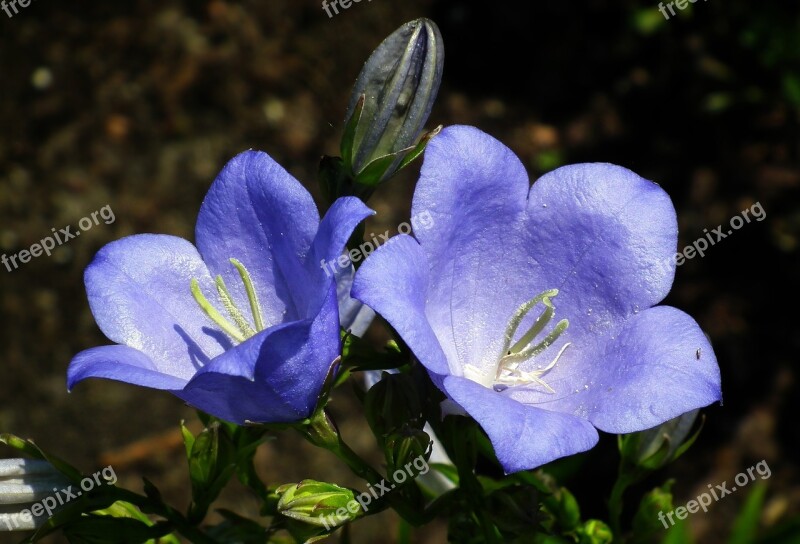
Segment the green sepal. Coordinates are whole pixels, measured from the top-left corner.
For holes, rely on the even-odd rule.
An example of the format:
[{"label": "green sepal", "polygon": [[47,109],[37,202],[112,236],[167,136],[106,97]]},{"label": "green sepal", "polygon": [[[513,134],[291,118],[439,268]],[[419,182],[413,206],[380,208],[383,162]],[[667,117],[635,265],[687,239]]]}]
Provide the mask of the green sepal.
[{"label": "green sepal", "polygon": [[347,121],[345,126],[340,148],[343,160],[345,171],[352,172],[352,164],[353,150],[358,124],[361,119],[364,107],[366,96],[365,94],[361,94],[354,108],[353,113]]},{"label": "green sepal", "polygon": [[[370,191],[407,166],[423,153],[431,139],[442,131],[443,126],[441,125],[433,130],[425,134],[416,145],[405,148],[398,151],[375,159],[369,163],[359,172],[355,174],[355,181],[356,185],[366,188]],[[392,165],[396,163],[402,156],[400,163],[393,171],[388,172]],[[361,192],[357,190],[357,194]]]},{"label": "green sepal", "polygon": [[333,203],[338,197],[353,195],[353,181],[341,157],[323,156],[320,161],[318,172],[318,183],[325,202],[329,205]]},{"label": "green sepal", "polygon": [[0,434],[0,442],[30,457],[48,462],[57,470],[73,482],[80,482],[83,477],[80,471],[65,461],[42,450],[31,440],[26,440],[9,433]]}]

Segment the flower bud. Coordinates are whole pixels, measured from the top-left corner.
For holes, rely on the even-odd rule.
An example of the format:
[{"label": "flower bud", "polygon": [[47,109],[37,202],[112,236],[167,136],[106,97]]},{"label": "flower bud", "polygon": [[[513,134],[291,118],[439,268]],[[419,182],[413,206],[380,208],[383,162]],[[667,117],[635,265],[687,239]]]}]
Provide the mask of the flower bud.
[{"label": "flower bud", "polygon": [[620,450],[623,458],[630,464],[650,470],[658,469],[680,456],[695,440],[699,431],[686,440],[698,414],[698,410],[693,410],[666,422],[656,427],[635,433],[620,436]]},{"label": "flower bud", "polygon": [[405,24],[383,41],[367,60],[354,85],[347,112],[341,150],[345,167],[360,185],[374,186],[387,179],[422,153],[427,142],[438,130],[428,134],[415,146],[429,116],[441,82],[444,57],[443,41],[438,28],[431,20],[421,18]]},{"label": "flower bud", "polygon": [[313,525],[327,528],[355,518],[362,512],[354,497],[354,493],[351,490],[329,483],[310,480],[304,480],[296,484],[285,484],[276,489],[276,493],[280,496],[276,509],[285,516]]},{"label": "flower bud", "polygon": [[[69,484],[68,480],[49,463],[41,460],[23,459],[0,459],[0,532],[4,531],[31,530],[43,524],[57,508],[58,504],[53,496],[57,490]],[[14,505],[11,509],[7,505]]]},{"label": "flower bud", "polygon": [[406,427],[405,429],[388,437],[386,444],[387,472],[392,475],[397,471],[401,471],[412,464],[418,473],[427,472],[427,461],[430,456],[432,448],[432,443],[429,435],[421,429]]},{"label": "flower bud", "polygon": [[384,372],[380,380],[367,391],[364,403],[367,421],[379,441],[383,441],[389,435],[407,427],[422,428],[424,423],[423,408],[418,392],[418,386],[410,375],[403,373],[392,373]]},{"label": "flower bud", "polygon": [[614,540],[612,531],[604,522],[597,520],[588,520],[576,530],[579,540],[579,544],[611,544]]}]

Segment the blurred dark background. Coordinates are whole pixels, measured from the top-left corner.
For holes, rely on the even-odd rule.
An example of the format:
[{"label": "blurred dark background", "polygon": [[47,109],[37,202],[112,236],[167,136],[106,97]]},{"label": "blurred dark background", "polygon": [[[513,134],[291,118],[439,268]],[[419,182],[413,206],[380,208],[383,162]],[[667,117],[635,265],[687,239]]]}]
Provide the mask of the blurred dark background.
[{"label": "blurred dark background", "polygon": [[[773,472],[761,521],[764,531],[800,514],[798,350],[800,258],[800,7],[792,2],[698,1],[666,20],[655,1],[513,2],[363,0],[329,19],[317,1],[209,1],[61,2],[38,0],[11,18],[0,12],[0,253],[13,254],[108,204],[117,218],[11,272],[0,266],[0,431],[27,436],[90,472],[112,463],[124,484],[140,492],[141,475],[153,480],[179,507],[188,503],[187,476],[177,425],[182,417],[197,429],[196,415],[170,395],[110,382],[87,382],[68,395],[64,376],[69,359],[80,350],[105,342],[89,312],[81,278],[83,269],[103,244],[132,233],[159,232],[191,238],[198,207],[213,177],[231,156],[249,147],[267,151],[316,194],[315,171],[320,154],[335,154],[349,90],[363,62],[380,40],[407,20],[426,15],[439,23],[446,44],[445,83],[429,124],[474,124],[509,145],[523,159],[533,179],[562,164],[589,161],[615,162],[659,183],[671,196],[678,212],[681,248],[758,202],[767,213],[679,268],[669,303],[695,316],[712,340],[723,374],[724,406],[708,407],[702,436],[686,456],[637,488],[640,492],[674,476],[677,505],[765,459]],[[357,486],[343,466],[287,435],[263,447],[258,456],[261,474],[270,484],[312,477]],[[599,447],[581,459],[583,470],[565,482],[577,495],[586,517],[603,517],[616,461],[614,437],[604,436]],[[382,232],[406,220],[418,164],[377,192],[371,204],[379,212],[366,231]],[[698,542],[724,542],[747,494],[741,491],[689,519]],[[373,444],[352,397],[341,393],[333,405],[356,449],[369,455]],[[388,529],[397,519],[388,513],[354,527],[355,542],[389,542]],[[235,486],[224,497],[223,506],[255,516],[257,502]],[[445,541],[441,523],[414,532],[417,542]],[[16,540],[0,533],[0,543]]]}]

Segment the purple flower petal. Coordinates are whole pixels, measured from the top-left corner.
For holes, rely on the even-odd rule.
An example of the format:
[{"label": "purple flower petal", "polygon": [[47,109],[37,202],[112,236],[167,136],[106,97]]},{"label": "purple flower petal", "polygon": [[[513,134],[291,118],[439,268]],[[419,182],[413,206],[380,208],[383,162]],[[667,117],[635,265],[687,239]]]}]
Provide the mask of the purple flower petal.
[{"label": "purple flower petal", "polygon": [[197,247],[212,274],[222,276],[236,303],[247,308],[247,298],[241,279],[229,259],[236,258],[248,269],[260,298],[265,323],[269,325],[306,317],[297,307],[305,307],[303,295],[310,284],[301,280],[305,275],[301,263],[313,240],[319,224],[319,214],[311,196],[303,186],[264,152],[248,151],[238,155],[228,163],[213,183],[201,206],[196,228]]},{"label": "purple flower petal", "polygon": [[[331,267],[329,263],[334,263],[341,256],[348,240],[356,227],[367,217],[376,213],[355,197],[345,197],[336,200],[320,223],[318,231],[305,260],[305,266],[308,275],[309,281],[318,286],[325,287],[333,279],[340,279],[341,275],[336,273],[343,269],[336,264],[333,265],[334,274],[331,274]],[[305,315],[310,316],[316,314],[316,309],[327,294],[325,289],[317,291],[316,296],[311,296],[306,302],[308,309]]]},{"label": "purple flower petal", "polygon": [[533,246],[527,253],[536,255],[544,284],[558,288],[560,293],[555,301],[559,314],[570,319],[570,332],[578,341],[580,333],[592,335],[613,323],[659,303],[670,290],[674,276],[675,264],[670,260],[677,246],[677,218],[669,196],[656,184],[644,179],[627,169],[612,164],[580,164],[560,168],[543,176],[532,185],[528,202],[528,224],[523,238],[511,248],[515,250]]},{"label": "purple flower petal", "polygon": [[112,341],[141,351],[151,359],[155,370],[187,381],[201,367],[222,352],[231,344],[201,310],[191,294],[190,283],[194,277],[206,293],[213,292],[213,284],[206,267],[196,250],[189,242],[173,236],[144,234],[127,237],[104,246],[86,270],[85,281],[91,310],[101,330]]},{"label": "purple flower petal", "polygon": [[558,316],[570,318],[569,340],[578,339],[589,328],[602,327],[660,301],[669,290],[675,271],[669,260],[677,244],[677,224],[670,198],[658,186],[621,167],[605,164],[586,164],[561,168],[540,178],[528,192],[528,178],[518,159],[501,143],[472,127],[450,127],[430,142],[412,207],[412,214],[431,213],[432,226],[416,234],[428,259],[432,277],[427,311],[433,327],[448,352],[454,351],[462,363],[480,367],[484,362],[499,357],[503,342],[502,332],[514,311],[524,302],[549,289],[561,290],[554,302]]},{"label": "purple flower petal", "polygon": [[[720,399],[719,369],[710,346],[694,320],[672,308],[651,308],[667,295],[675,273],[671,257],[677,244],[677,221],[670,199],[660,187],[621,167],[608,164],[584,164],[560,168],[540,178],[529,191],[523,165],[504,145],[471,127],[449,127],[429,143],[411,214],[430,217],[427,228],[416,231],[417,240],[398,236],[373,254],[357,273],[352,293],[387,319],[403,338],[440,388],[486,429],[506,470],[528,469],[591,446],[596,438],[590,425],[613,432],[631,432],[647,428]],[[506,350],[518,351],[522,346],[514,347],[544,309],[542,302],[521,321],[510,342],[505,338],[511,318],[522,304],[554,288],[559,292],[550,298],[555,308],[554,320],[530,344],[541,342],[558,321],[567,318],[569,326],[540,353],[515,360]]]},{"label": "purple flower petal", "polygon": [[[92,311],[106,336],[120,345],[87,350],[75,357],[68,372],[69,387],[88,377],[109,378],[170,391],[214,416],[232,421],[289,422],[309,416],[340,349],[337,285],[333,277],[327,277],[315,259],[339,256],[352,231],[372,211],[355,198],[337,200],[322,223],[312,198],[302,186],[264,153],[246,152],[233,159],[217,178],[203,204],[197,226],[198,250],[187,241],[168,236],[146,235],[129,237],[105,246],[87,270],[86,281]],[[191,289],[195,279],[206,301],[199,304]],[[219,293],[211,274],[223,277],[225,286]],[[241,276],[232,259],[244,264]],[[212,321],[205,311],[220,313]],[[252,282],[251,298],[244,287]],[[344,292],[341,300],[352,302]]]},{"label": "purple flower petal", "polygon": [[338,313],[335,289],[331,282],[329,293],[321,310],[315,318],[277,326],[262,332],[223,354],[201,370],[178,395],[193,406],[226,420],[241,424],[245,422],[288,422],[300,420],[310,415],[315,406],[324,381],[340,352]]},{"label": "purple flower petal", "polygon": [[558,458],[588,450],[596,444],[599,438],[596,429],[586,420],[572,415],[522,404],[467,379],[451,376],[444,380],[444,391],[477,421],[486,432],[506,473],[510,473],[543,465]]},{"label": "purple flower petal", "polygon": [[575,357],[558,363],[559,372],[549,373],[547,383],[556,391],[555,395],[518,388],[508,391],[511,398],[524,403],[533,403],[545,409],[569,413],[586,418],[601,430],[612,433],[628,433],[652,427],[692,410],[721,400],[721,379],[719,369],[712,347],[695,321],[688,315],[672,307],[660,306],[648,309],[630,318],[613,337],[599,337]]},{"label": "purple flower petal", "polygon": [[365,304],[351,297],[351,291],[355,273],[354,267],[351,265],[346,269],[337,268],[335,274],[337,289],[337,296],[339,300],[339,306],[340,324],[343,329],[354,335],[359,337],[363,336],[375,318],[375,312]]},{"label": "purple flower petal", "polygon": [[88,349],[75,356],[70,364],[67,373],[67,386],[70,391],[75,384],[87,378],[106,378],[151,388],[166,390],[180,390],[187,384],[186,380],[160,372],[150,358],[142,352],[126,346],[116,345],[110,345]]},{"label": "purple flower petal", "polygon": [[428,369],[439,374],[449,374],[448,363],[436,334],[432,328],[426,315],[426,298],[429,292],[429,280],[428,265],[425,255],[417,242],[407,234],[394,237],[374,252],[362,265],[356,274],[351,295],[365,303],[382,316],[400,333],[407,344]]},{"label": "purple flower petal", "polygon": [[516,287],[527,283],[537,270],[526,269],[524,278],[513,272],[513,262],[528,255],[514,255],[515,247],[506,247],[522,220],[529,183],[524,167],[512,152],[493,138],[473,127],[448,127],[428,143],[420,178],[415,191],[412,208],[412,217],[430,213],[430,227],[414,231],[427,259],[431,277],[427,308],[428,317],[448,357],[475,364],[489,351],[499,352],[501,338],[486,336],[501,321],[505,325],[514,309],[522,302],[517,300],[523,290]]}]

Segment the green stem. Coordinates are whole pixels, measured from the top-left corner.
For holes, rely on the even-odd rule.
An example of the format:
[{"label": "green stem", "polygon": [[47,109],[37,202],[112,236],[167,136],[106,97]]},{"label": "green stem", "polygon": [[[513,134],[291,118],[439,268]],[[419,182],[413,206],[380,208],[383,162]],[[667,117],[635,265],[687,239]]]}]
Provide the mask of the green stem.
[{"label": "green stem", "polygon": [[619,475],[613,487],[609,500],[609,507],[611,527],[614,537],[613,543],[622,543],[621,519],[623,508],[623,495],[626,490],[635,480],[625,471],[620,467]]},{"label": "green stem", "polygon": [[346,464],[355,474],[371,484],[375,484],[382,480],[382,476],[346,444],[341,437],[333,422],[324,411],[320,411],[311,418],[310,426],[301,430],[301,434],[312,444],[330,451]]},{"label": "green stem", "polygon": [[[300,430],[302,435],[313,444],[329,451],[346,464],[352,472],[373,486],[385,480],[383,476],[346,444],[338,432],[334,423],[323,410],[311,417],[309,426]],[[405,502],[399,493],[390,492],[376,501],[365,514],[374,515],[390,506],[404,519],[415,526],[424,523],[424,516],[417,512],[416,508]]]}]

